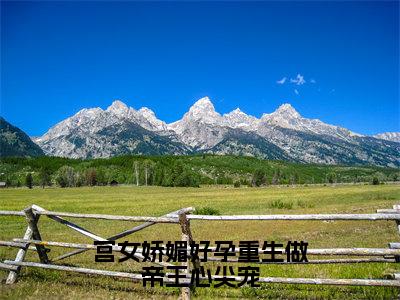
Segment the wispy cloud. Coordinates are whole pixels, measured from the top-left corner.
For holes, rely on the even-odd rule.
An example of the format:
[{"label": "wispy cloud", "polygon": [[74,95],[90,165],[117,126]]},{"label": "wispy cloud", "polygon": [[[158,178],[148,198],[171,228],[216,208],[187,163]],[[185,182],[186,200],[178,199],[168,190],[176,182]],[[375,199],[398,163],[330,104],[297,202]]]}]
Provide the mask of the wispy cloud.
[{"label": "wispy cloud", "polygon": [[299,74],[297,74],[296,78],[293,79],[292,77],[290,80],[290,82],[295,84],[298,85],[302,85],[306,83],[306,82],[303,75]]},{"label": "wispy cloud", "polygon": [[[288,85],[293,88],[293,92],[297,95],[299,95],[303,85],[308,84],[306,85],[310,84],[314,85],[318,82],[313,78],[308,78],[306,81],[305,76],[299,73],[293,78],[286,76],[281,79],[276,81],[276,84],[281,85]],[[317,87],[317,85],[314,86]]]},{"label": "wispy cloud", "polygon": [[280,80],[276,81],[276,83],[281,85],[285,83],[287,79],[287,77],[284,77]]}]

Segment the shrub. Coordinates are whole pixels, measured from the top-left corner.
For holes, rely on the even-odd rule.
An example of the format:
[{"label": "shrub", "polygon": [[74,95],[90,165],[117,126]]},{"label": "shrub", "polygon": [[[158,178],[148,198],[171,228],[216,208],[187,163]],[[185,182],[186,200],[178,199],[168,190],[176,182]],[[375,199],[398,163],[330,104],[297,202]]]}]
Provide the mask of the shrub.
[{"label": "shrub", "polygon": [[274,200],[273,202],[269,203],[268,207],[270,208],[281,209],[292,209],[293,207],[293,202],[284,202],[280,200]]},{"label": "shrub", "polygon": [[313,203],[306,202],[302,200],[298,200],[297,202],[297,206],[303,208],[311,208],[315,207],[315,204]]},{"label": "shrub", "polygon": [[214,208],[206,206],[207,207],[202,207],[198,209],[196,209],[195,214],[200,215],[220,215],[220,211]]},{"label": "shrub", "polygon": [[57,171],[56,177],[56,181],[59,185],[61,187],[71,187],[75,186],[75,172],[73,168],[67,165],[62,167]]},{"label": "shrub", "polygon": [[303,200],[298,200],[297,202],[297,206],[302,208],[306,208],[307,206],[306,202],[302,201]]},{"label": "shrub", "polygon": [[179,187],[199,187],[199,182],[198,177],[195,173],[188,170],[185,170],[175,178],[174,182],[174,186]]},{"label": "shrub", "polygon": [[258,169],[253,173],[252,181],[252,185],[255,186],[259,187],[260,186],[266,184],[266,175],[264,170]]}]

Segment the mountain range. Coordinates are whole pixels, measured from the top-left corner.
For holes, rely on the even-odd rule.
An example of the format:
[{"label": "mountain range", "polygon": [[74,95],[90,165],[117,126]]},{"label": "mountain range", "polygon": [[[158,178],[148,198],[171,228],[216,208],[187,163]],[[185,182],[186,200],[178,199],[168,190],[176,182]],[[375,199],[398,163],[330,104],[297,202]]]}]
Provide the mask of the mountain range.
[{"label": "mountain range", "polygon": [[306,163],[372,165],[395,167],[400,167],[400,133],[387,133],[375,136],[365,136],[341,127],[327,124],[317,119],[304,118],[289,104],[283,104],[275,111],[257,118],[246,114],[238,108],[227,114],[219,114],[208,97],[204,97],[193,104],[187,113],[179,120],[170,124],[158,119],[153,111],[145,107],[137,110],[116,99],[107,109],[96,108],[84,109],[52,127],[43,136],[33,139],[46,154],[74,158],[98,158],[126,154],[137,154],[152,155],[175,154],[180,155],[198,153],[229,154],[255,156],[267,159],[275,159]]}]

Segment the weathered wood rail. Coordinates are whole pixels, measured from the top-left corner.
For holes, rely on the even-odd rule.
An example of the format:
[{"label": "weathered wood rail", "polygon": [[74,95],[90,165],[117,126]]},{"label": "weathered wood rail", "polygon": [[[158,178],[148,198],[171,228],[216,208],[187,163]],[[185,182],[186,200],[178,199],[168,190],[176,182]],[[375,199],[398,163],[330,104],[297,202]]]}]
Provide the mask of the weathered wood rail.
[{"label": "weathered wood rail", "polygon": [[[191,215],[194,209],[190,207],[181,209],[159,217],[137,216],[124,216],[101,214],[86,214],[48,211],[36,205],[32,205],[22,211],[0,211],[0,216],[13,216],[26,217],[27,227],[23,238],[15,238],[11,241],[0,241],[0,246],[19,248],[15,260],[6,260],[0,263],[0,268],[9,271],[6,283],[11,284],[15,282],[22,266],[88,274],[128,278],[134,281],[144,280],[141,274],[129,272],[122,272],[74,267],[56,264],[54,262],[88,251],[92,251],[98,248],[92,244],[57,242],[59,241],[44,241],[41,236],[38,225],[40,216],[45,216],[95,241],[113,241],[132,234],[150,226],[160,223],[180,224],[183,241],[190,242],[194,240],[190,228],[190,220],[207,221],[241,221],[245,220],[258,221],[297,221],[301,220],[320,221],[332,220],[377,221],[386,220],[395,222],[400,233],[400,206],[396,205],[391,209],[381,209],[372,214],[315,214],[293,215],[247,215],[225,216]],[[389,248],[343,248],[307,249],[307,255],[316,256],[357,256],[358,258],[319,259],[298,263],[305,264],[358,263],[400,262],[400,243],[394,242],[388,244]],[[391,279],[339,279],[264,277],[259,278],[259,283],[311,284],[330,285],[375,286],[400,287],[400,274],[393,274]],[[109,237],[104,238],[62,217],[118,221],[140,222],[144,223]],[[199,268],[200,262],[191,260],[182,264],[187,267],[181,282],[190,284],[190,269]],[[54,247],[69,248],[74,250],[57,257],[50,259],[47,254],[49,250],[47,247]],[[40,262],[28,262],[24,261],[27,250],[37,251]],[[190,287],[183,287],[181,295],[181,299],[190,299]],[[142,258],[143,249],[137,248],[134,256],[140,259]],[[172,266],[173,264],[163,261],[154,263],[163,266]],[[112,251],[121,252],[122,247],[115,245],[111,247]],[[164,282],[171,283],[176,279],[168,278],[167,273]],[[240,276],[229,276],[235,281],[242,281]],[[276,264],[295,264],[292,262],[272,262]],[[234,263],[239,261],[235,259],[228,259],[227,262]],[[214,258],[209,258],[208,261],[221,261]],[[223,276],[210,276],[214,280]],[[216,247],[209,247],[212,252],[216,251]],[[271,262],[258,262],[262,264],[270,264]],[[276,251],[286,251],[277,247]],[[258,253],[263,253],[263,249],[258,249]],[[239,253],[239,248],[234,250]],[[130,251],[129,247],[125,250]]]}]

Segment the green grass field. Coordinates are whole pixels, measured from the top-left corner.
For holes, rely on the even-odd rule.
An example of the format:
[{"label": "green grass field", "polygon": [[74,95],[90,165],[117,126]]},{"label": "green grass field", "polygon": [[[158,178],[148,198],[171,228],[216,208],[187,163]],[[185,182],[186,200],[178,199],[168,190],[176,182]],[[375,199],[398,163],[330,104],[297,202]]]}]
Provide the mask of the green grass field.
[{"label": "green grass field", "polygon": [[[198,208],[211,207],[223,214],[269,214],[336,213],[371,213],[380,208],[389,208],[400,201],[400,185],[358,185],[354,186],[327,186],[250,188],[214,187],[188,188],[134,187],[126,186],[60,189],[56,188],[28,190],[24,188],[0,190],[0,210],[20,210],[32,204],[37,204],[49,210],[70,212],[159,216],[180,208],[192,206]],[[337,247],[387,247],[387,243],[400,240],[394,221],[337,221],[333,222],[311,221],[260,221],[216,222],[192,221],[191,227],[195,240],[235,240],[267,240],[285,243],[289,240],[307,240],[310,248]],[[27,298],[70,299],[86,298],[91,299],[141,299],[146,298],[161,299],[176,299],[179,294],[178,288],[143,288],[142,284],[118,279],[30,268],[23,268],[18,282],[12,286],[0,285],[0,298],[15,299]],[[199,299],[230,298],[265,298],[270,299],[283,298],[388,299],[397,298],[399,290],[394,288],[374,287],[346,287],[270,284],[257,288],[197,288],[195,296]],[[363,263],[364,264],[318,265],[270,265],[261,267],[261,276],[333,278],[385,278],[386,274],[400,271],[396,264],[382,263]],[[39,224],[43,240],[91,243],[87,238],[43,216]],[[158,240],[180,240],[180,227],[175,224],[158,224],[123,239],[135,242]],[[64,264],[93,268],[126,271],[140,271],[142,266],[129,261],[122,263],[94,263],[94,250],[65,260]],[[108,236],[132,227],[138,223],[115,221],[102,221],[86,219],[74,219],[76,223],[101,236]],[[7,240],[23,236],[26,226],[24,219],[16,217],[0,217],[0,240]],[[0,260],[13,259],[17,249],[0,247]],[[70,250],[52,247],[50,259]],[[30,251],[26,260],[38,262],[37,253]],[[206,263],[214,271],[217,263]],[[0,275],[3,280],[8,273],[0,270]]]}]

